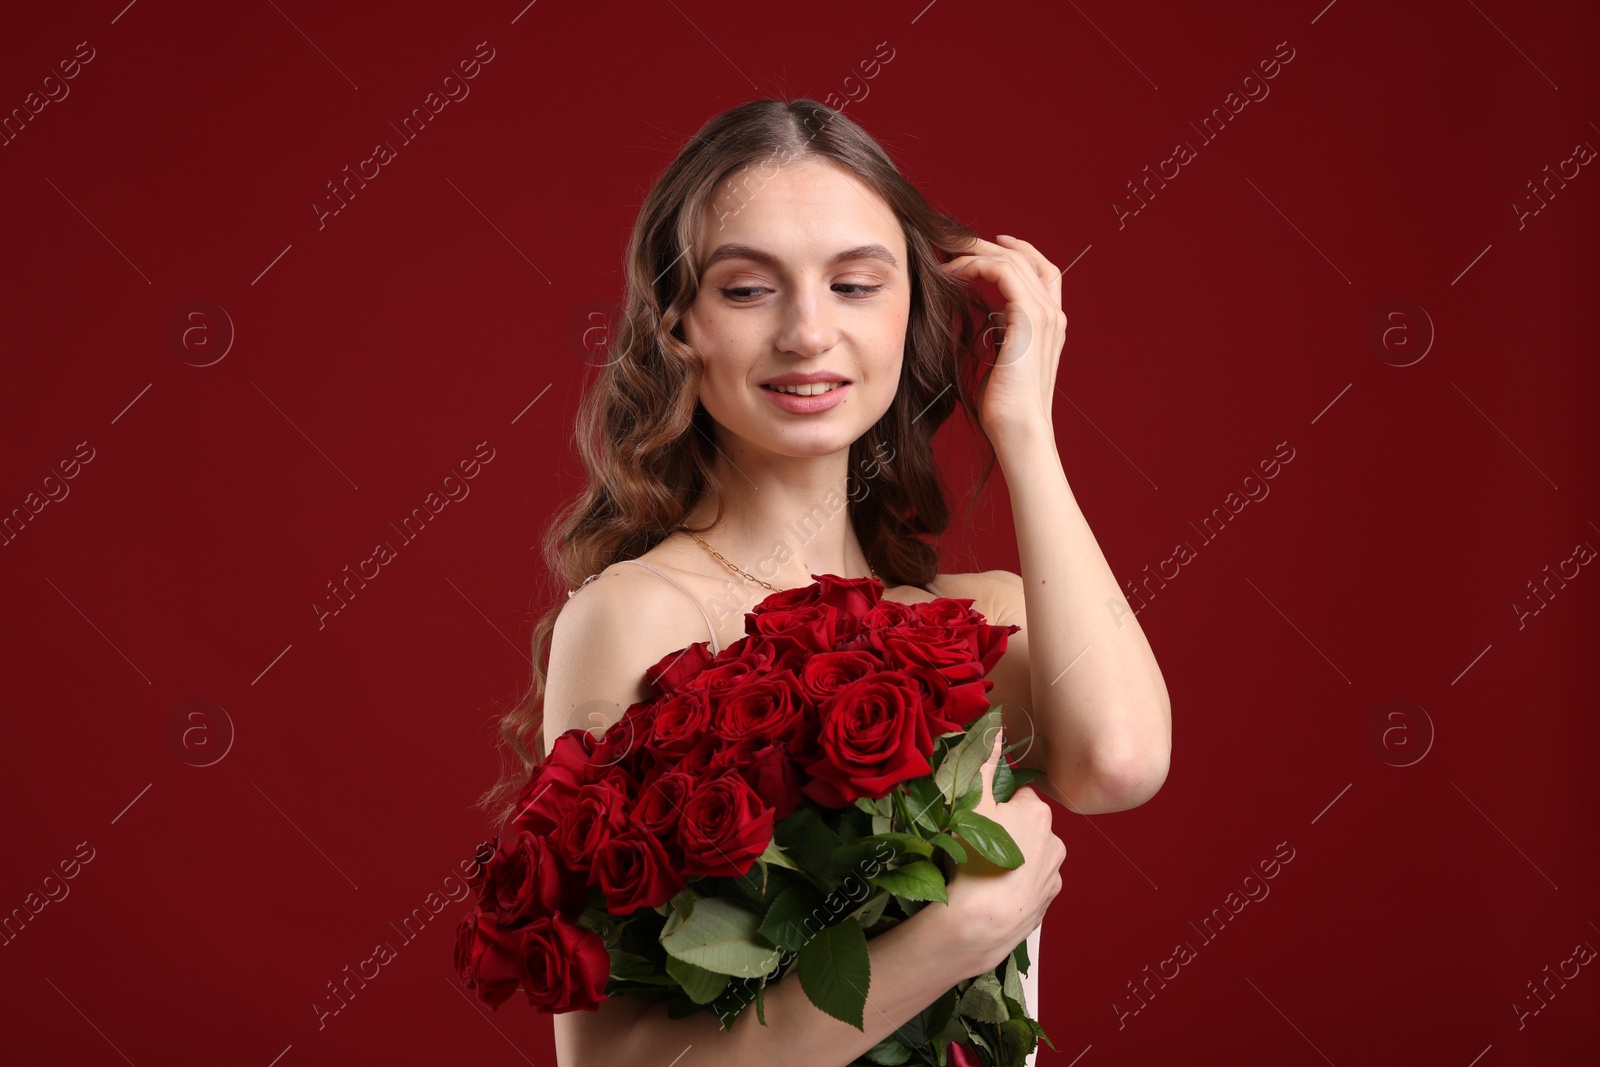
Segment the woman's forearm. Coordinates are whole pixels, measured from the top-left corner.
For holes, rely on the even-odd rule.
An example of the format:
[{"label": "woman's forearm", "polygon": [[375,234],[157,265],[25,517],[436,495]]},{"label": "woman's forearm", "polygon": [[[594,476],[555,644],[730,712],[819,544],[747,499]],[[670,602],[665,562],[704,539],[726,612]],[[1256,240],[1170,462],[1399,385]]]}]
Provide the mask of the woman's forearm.
[{"label": "woman's forearm", "polygon": [[885,1039],[961,980],[983,969],[951,949],[948,906],[931,903],[915,916],[869,940],[870,974],[863,1031],[828,1015],[811,1004],[794,972],[763,990],[764,1026],[751,1005],[739,1014],[728,1031],[707,1011],[680,1019],[668,1019],[663,1003],[618,1004],[609,1000],[599,1011],[580,1019],[571,1014],[557,1017],[557,1052],[562,1067],[596,1067],[618,1063],[656,1063],[678,1067],[746,1067],[750,1064],[843,1067]]},{"label": "woman's forearm", "polygon": [[1171,757],[1171,711],[1164,679],[1147,638],[1131,611],[1067,481],[1053,433],[1047,428],[1000,437],[995,446],[1011,495],[1025,599],[1033,728],[1044,739],[1042,755],[1049,781],[1078,813],[1121,811],[1144,803],[1163,783]]}]

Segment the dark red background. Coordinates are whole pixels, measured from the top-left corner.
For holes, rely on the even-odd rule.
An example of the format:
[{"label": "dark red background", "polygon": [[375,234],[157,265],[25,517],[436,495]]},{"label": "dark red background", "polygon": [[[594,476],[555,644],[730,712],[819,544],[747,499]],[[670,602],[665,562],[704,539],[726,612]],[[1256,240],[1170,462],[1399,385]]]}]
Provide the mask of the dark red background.
[{"label": "dark red background", "polygon": [[[490,828],[471,803],[495,772],[493,719],[526,680],[532,622],[550,602],[536,541],[543,521],[580,483],[568,432],[584,372],[575,334],[619,290],[621,249],[647,186],[706,117],[754,96],[844,96],[881,41],[895,53],[848,108],[935,203],[980,230],[1029,238],[1068,272],[1057,434],[1072,487],[1119,579],[1135,579],[1187,539],[1199,552],[1138,616],[1162,664],[1176,720],[1170,778],[1144,807],[1091,819],[1059,811],[1070,875],[1044,926],[1042,1018],[1060,1050],[1042,1063],[1525,1064],[1592,1062],[1600,1044],[1600,972],[1589,964],[1519,1029],[1512,1005],[1582,942],[1600,947],[1592,677],[1600,578],[1584,568],[1520,628],[1512,604],[1581,543],[1600,547],[1594,456],[1598,177],[1588,165],[1520,228],[1512,205],[1580,142],[1600,146],[1594,5],[1488,3],[1191,5],[896,3],[771,7],[704,3],[379,5],[109,3],[8,13],[0,44],[0,108],[9,113],[86,39],[96,56],[0,154],[5,274],[0,506],[9,515],[85,440],[95,457],[0,550],[8,628],[2,911],[10,913],[86,840],[95,857],[0,953],[9,1062],[273,1064],[553,1062],[550,1021],[514,1001],[492,1015],[456,990],[449,959],[458,902],[405,943],[391,926],[438,889]],[[483,40],[495,51],[470,88],[320,231],[311,204]],[[495,458],[396,560],[320,631],[311,604],[485,440]],[[975,529],[948,538],[944,569],[1017,568],[1009,502],[998,476]],[[168,332],[190,300],[224,308],[236,334],[225,359],[193,367]],[[1284,440],[1296,456],[1210,545],[1190,530]],[[1282,841],[1295,856],[1212,944],[1191,930]],[[1211,144],[1190,129],[1286,40],[1295,57]],[[1199,156],[1120,229],[1111,205],[1182,138]],[[399,955],[319,1031],[313,1001],[383,940]],[[1115,1004],[1182,939],[1199,955],[1119,1028]],[[1369,739],[1375,713],[1396,699],[1421,707],[1402,721],[1388,748]],[[1412,305],[1387,350],[1368,341],[1374,319],[1395,300]],[[172,725],[195,699],[216,705],[185,748]],[[187,352],[217,353],[226,331],[213,311]],[[954,434],[945,445],[958,468],[972,443]]]}]

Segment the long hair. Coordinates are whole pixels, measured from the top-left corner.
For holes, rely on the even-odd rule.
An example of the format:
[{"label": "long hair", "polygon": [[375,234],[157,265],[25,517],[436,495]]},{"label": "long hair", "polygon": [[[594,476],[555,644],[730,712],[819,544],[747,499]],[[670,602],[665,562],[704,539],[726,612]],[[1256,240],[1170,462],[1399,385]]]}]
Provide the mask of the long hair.
[{"label": "long hair", "polygon": [[[974,429],[980,425],[975,400],[993,359],[985,359],[979,344],[992,348],[988,306],[971,285],[938,268],[973,230],[933,209],[897,169],[879,144],[850,118],[807,97],[788,101],[761,99],[739,105],[711,118],[658,178],[639,211],[626,251],[626,283],[611,356],[581,397],[576,415],[575,442],[588,484],[549,521],[541,545],[551,583],[551,606],[534,628],[532,683],[500,721],[500,735],[516,760],[477,803],[502,825],[531,769],[543,758],[543,698],[551,636],[568,591],[614,563],[643,554],[679,526],[707,492],[717,501],[714,523],[722,517],[722,485],[714,472],[713,422],[697,397],[702,368],[700,357],[684,339],[680,320],[699,290],[698,264],[689,252],[720,185],[755,192],[784,165],[809,159],[826,161],[849,171],[884,199],[900,223],[908,248],[911,295],[900,381],[891,407],[849,448],[852,472],[876,464],[871,491],[849,501],[849,514],[863,551],[885,585],[925,585],[938,571],[937,541],[950,519],[931,446],[936,431],[959,404]],[[997,460],[991,447],[969,499],[968,515]]]}]

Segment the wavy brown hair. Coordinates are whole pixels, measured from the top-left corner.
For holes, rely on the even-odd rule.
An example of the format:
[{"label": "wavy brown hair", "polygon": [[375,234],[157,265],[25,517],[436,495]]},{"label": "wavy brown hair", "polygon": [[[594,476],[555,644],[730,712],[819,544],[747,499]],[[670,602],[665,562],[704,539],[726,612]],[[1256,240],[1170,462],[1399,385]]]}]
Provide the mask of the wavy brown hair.
[{"label": "wavy brown hair", "polygon": [[[936,539],[948,528],[949,512],[931,448],[935,433],[959,404],[974,429],[980,426],[975,402],[995,345],[986,327],[991,309],[973,287],[938,268],[974,231],[933,209],[898,170],[879,144],[854,121],[810,98],[762,99],[740,104],[710,119],[658,178],[639,211],[626,252],[626,283],[611,358],[585,390],[576,413],[575,443],[588,481],[585,489],[550,520],[541,544],[552,586],[551,606],[535,626],[532,683],[499,721],[503,743],[516,759],[479,799],[479,807],[502,824],[511,814],[519,790],[543,753],[543,697],[552,632],[569,590],[616,562],[643,554],[666,537],[709,492],[721,519],[723,486],[714,473],[713,421],[698,400],[701,359],[684,338],[680,319],[699,293],[699,267],[690,250],[720,187],[756,192],[781,166],[805,160],[825,160],[853,174],[885,200],[899,221],[908,247],[911,298],[901,375],[894,401],[879,421],[850,446],[850,470],[863,470],[879,458],[870,491],[849,502],[849,514],[865,555],[886,585],[925,585],[937,572]],[[992,447],[969,497],[967,518],[996,461]]]}]

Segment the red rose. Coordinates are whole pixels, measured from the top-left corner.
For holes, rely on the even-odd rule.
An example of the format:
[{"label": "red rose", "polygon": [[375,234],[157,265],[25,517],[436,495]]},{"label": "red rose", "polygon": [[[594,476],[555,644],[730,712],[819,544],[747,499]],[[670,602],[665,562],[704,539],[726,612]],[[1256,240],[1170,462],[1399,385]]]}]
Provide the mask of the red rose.
[{"label": "red rose", "polygon": [[714,734],[725,742],[771,739],[786,743],[800,726],[804,715],[803,700],[795,674],[788,670],[781,670],[749,681],[721,692],[715,700]]},{"label": "red rose", "polygon": [[684,879],[677,873],[660,841],[640,827],[634,826],[603,843],[595,853],[589,881],[599,886],[607,901],[607,910],[614,915],[626,915],[641,907],[656,907],[666,903],[685,887]]},{"label": "red rose", "polygon": [[572,869],[586,871],[595,852],[604,842],[625,828],[627,797],[607,783],[595,783],[581,787],[565,820],[554,835],[560,853]]},{"label": "red rose", "polygon": [[827,808],[847,807],[859,797],[880,798],[902,781],[930,773],[934,736],[922,705],[923,697],[919,683],[901,671],[883,671],[844,686],[825,709],[818,737],[820,756],[806,768],[814,777],[803,788],[806,795]]},{"label": "red rose", "polygon": [[634,822],[651,834],[666,836],[679,824],[683,807],[697,780],[690,774],[674,770],[655,773],[642,784],[630,815]]},{"label": "red rose", "polygon": [[981,1062],[974,1048],[968,1042],[952,1042],[948,1047],[948,1067],[981,1067]]},{"label": "red rose", "polygon": [[959,684],[983,677],[986,672],[977,658],[972,644],[965,635],[939,626],[925,626],[912,622],[902,626],[868,633],[865,639],[866,646],[878,651],[886,661],[905,666],[925,666],[938,670],[951,684]]},{"label": "red rose", "polygon": [[533,768],[529,780],[520,792],[513,822],[516,829],[542,834],[547,833],[562,823],[584,781],[585,772],[594,744],[593,735],[580,727],[565,732],[556,739],[548,756]]},{"label": "red rose", "polygon": [[706,690],[701,689],[682,689],[658,700],[650,731],[643,745],[659,764],[671,764],[686,753],[708,731],[710,720],[710,707]]},{"label": "red rose", "polygon": [[875,577],[846,578],[829,574],[811,576],[818,579],[818,601],[834,607],[842,613],[858,618],[882,599],[884,584]]},{"label": "red rose", "polygon": [[584,781],[593,782],[609,776],[608,772],[616,768],[633,772],[641,767],[646,757],[643,747],[644,739],[649,736],[657,709],[652,703],[640,702],[629,707],[617,721],[611,724],[593,744]]},{"label": "red rose", "polygon": [[685,682],[685,688],[707,690],[713,700],[718,692],[737,686],[752,678],[767,674],[773,668],[773,649],[760,642],[753,642],[745,637],[720,652],[716,661],[696,677]]},{"label": "red rose", "polygon": [[833,650],[859,627],[853,617],[843,616],[833,607],[821,604],[806,604],[790,610],[768,610],[747,615],[746,633],[761,640],[772,649],[778,659],[785,662],[797,661],[800,657]]},{"label": "red rose", "polygon": [[879,659],[863,651],[827,651],[811,657],[803,664],[799,678],[802,691],[812,703],[820,705],[843,685],[867,675],[884,667]]},{"label": "red rose", "polygon": [[685,682],[699,675],[712,661],[708,642],[702,641],[667,655],[646,670],[645,679],[657,694],[665,694],[674,692],[681,688]]},{"label": "red rose", "polygon": [[881,600],[861,618],[861,629],[866,630],[882,630],[905,625],[913,621],[916,617],[915,605],[909,605],[897,601]]},{"label": "red rose", "polygon": [[499,925],[490,914],[476,906],[458,923],[454,951],[455,969],[463,987],[476,990],[478,999],[495,1010],[516,991],[520,974],[517,964],[517,936]]},{"label": "red rose", "polygon": [[518,976],[527,992],[529,1004],[549,1012],[594,1010],[604,998],[610,967],[609,953],[598,935],[557,915],[540,918],[516,931],[516,959]]},{"label": "red rose", "polygon": [[731,768],[740,775],[767,807],[773,808],[775,821],[786,818],[793,813],[802,798],[796,766],[792,754],[785,749],[781,742],[769,739],[743,738],[718,751],[711,764],[714,769]]},{"label": "red rose", "polygon": [[483,887],[489,864],[497,854],[499,847],[499,838],[483,840],[477,847],[474,854],[472,871],[465,876],[465,880],[470,888],[482,895]]},{"label": "red rose", "polygon": [[814,584],[774,593],[761,603],[750,614],[759,615],[767,611],[790,611],[806,605],[816,604],[827,607],[853,623],[867,613],[876,604],[880,602],[884,588],[882,582],[873,577],[847,578],[829,574],[813,574]]},{"label": "red rose", "polygon": [[918,683],[924,694],[924,709],[935,736],[965,729],[976,718],[991,708],[987,693],[994,683],[987,679],[979,679],[952,686],[937,670],[918,666],[905,668],[904,673]]},{"label": "red rose", "polygon": [[982,614],[971,609],[972,598],[941,598],[933,601],[915,605],[922,627],[947,629],[953,638],[966,641],[973,658],[982,664],[984,675],[991,671],[1005,650],[1007,636],[1022,629],[1019,625],[1011,624],[997,626],[987,622]]},{"label": "red rose", "polygon": [[754,635],[757,631],[752,620],[769,612],[789,612],[816,603],[820,587],[815,583],[772,592],[754,606],[752,610],[746,613],[746,634]]},{"label": "red rose", "polygon": [[771,842],[774,813],[736,772],[726,769],[699,785],[685,804],[678,840],[684,854],[683,873],[690,876],[734,877],[744,875]]},{"label": "red rose", "polygon": [[700,775],[709,770],[723,748],[721,740],[709,734],[702,738],[679,759],[675,769],[685,774]]},{"label": "red rose", "polygon": [[562,863],[547,837],[523,831],[514,838],[502,843],[487,865],[480,892],[481,905],[493,910],[495,918],[503,925],[512,926],[543,914],[559,911],[573,918],[582,910],[586,899],[583,881]]}]

